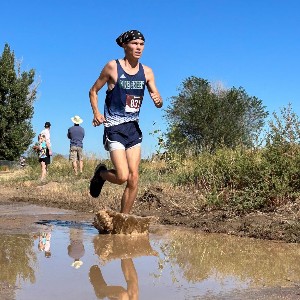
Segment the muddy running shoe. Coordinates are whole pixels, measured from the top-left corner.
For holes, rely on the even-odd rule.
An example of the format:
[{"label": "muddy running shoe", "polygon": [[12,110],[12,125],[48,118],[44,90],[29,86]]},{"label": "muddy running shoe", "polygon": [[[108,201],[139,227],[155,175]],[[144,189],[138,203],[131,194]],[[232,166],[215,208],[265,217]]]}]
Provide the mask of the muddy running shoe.
[{"label": "muddy running shoe", "polygon": [[106,166],[103,164],[99,164],[96,168],[94,174],[94,175],[90,182],[90,195],[95,198],[96,198],[100,195],[103,185],[105,182],[105,180],[100,177],[100,171],[105,170],[107,170]]}]

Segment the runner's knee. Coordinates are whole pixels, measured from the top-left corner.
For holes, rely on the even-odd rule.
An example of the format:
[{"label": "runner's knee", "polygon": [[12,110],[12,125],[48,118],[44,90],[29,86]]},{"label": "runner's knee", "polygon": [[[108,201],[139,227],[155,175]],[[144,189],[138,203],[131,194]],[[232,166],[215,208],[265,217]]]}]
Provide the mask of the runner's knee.
[{"label": "runner's knee", "polygon": [[128,177],[128,178],[127,182],[128,186],[135,187],[138,185],[138,180],[139,178],[138,173],[130,173]]},{"label": "runner's knee", "polygon": [[128,172],[124,171],[118,171],[117,170],[116,175],[117,184],[121,184],[120,185],[124,183],[128,180],[129,175]]}]

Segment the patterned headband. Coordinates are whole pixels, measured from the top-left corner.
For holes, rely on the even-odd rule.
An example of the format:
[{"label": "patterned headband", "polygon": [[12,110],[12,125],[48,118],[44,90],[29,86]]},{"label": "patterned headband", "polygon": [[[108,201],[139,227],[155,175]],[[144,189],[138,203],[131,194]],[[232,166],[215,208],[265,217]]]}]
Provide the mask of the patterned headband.
[{"label": "patterned headband", "polygon": [[145,41],[145,39],[143,35],[140,31],[136,30],[132,30],[125,32],[120,35],[116,40],[117,43],[121,48],[123,43],[127,43],[133,40],[140,39],[144,41]]}]

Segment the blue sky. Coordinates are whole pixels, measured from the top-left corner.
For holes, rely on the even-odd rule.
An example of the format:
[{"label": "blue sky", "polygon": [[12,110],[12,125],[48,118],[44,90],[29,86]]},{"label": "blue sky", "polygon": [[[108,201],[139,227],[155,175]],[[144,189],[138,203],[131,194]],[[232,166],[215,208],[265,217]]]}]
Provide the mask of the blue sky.
[{"label": "blue sky", "polygon": [[[89,101],[88,92],[100,73],[103,67],[109,60],[123,57],[122,48],[118,47],[115,40],[119,34],[130,29],[139,29],[146,38],[145,49],[141,62],[153,69],[157,86],[164,100],[164,108],[169,104],[169,98],[178,94],[178,90],[183,80],[190,76],[197,76],[213,82],[221,82],[226,87],[243,87],[250,96],[255,96],[261,99],[269,112],[278,111],[290,102],[294,111],[300,116],[300,62],[299,58],[300,48],[300,1],[294,0],[177,0],[113,1],[91,0],[81,1],[77,0],[25,1],[1,1],[0,33],[0,53],[2,53],[5,43],[9,44],[17,59],[22,60],[22,70],[36,69],[36,79],[40,81],[37,100],[34,105],[35,111],[32,121],[34,131],[38,134],[43,128],[45,121],[52,122],[51,137],[54,153],[68,154],[69,141],[66,137],[67,130],[72,124],[70,118],[75,115],[79,115],[83,118],[86,135],[84,142],[85,153],[107,157],[107,153],[103,150],[102,140],[103,126],[95,128],[91,125],[93,116]],[[164,110],[156,109],[147,93],[141,110],[140,123],[144,135],[143,150],[144,158],[156,150],[156,141],[149,133],[156,129],[165,130]],[[99,94],[99,107],[102,112],[105,95],[105,87]]]}]

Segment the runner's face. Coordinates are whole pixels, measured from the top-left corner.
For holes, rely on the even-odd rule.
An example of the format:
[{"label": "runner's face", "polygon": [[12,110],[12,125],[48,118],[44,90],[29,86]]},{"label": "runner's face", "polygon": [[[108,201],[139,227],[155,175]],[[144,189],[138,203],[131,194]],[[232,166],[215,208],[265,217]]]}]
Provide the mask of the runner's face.
[{"label": "runner's face", "polygon": [[142,56],[142,53],[144,49],[144,41],[140,39],[136,39],[138,40],[133,40],[124,45],[124,47],[126,54],[138,59]]}]

